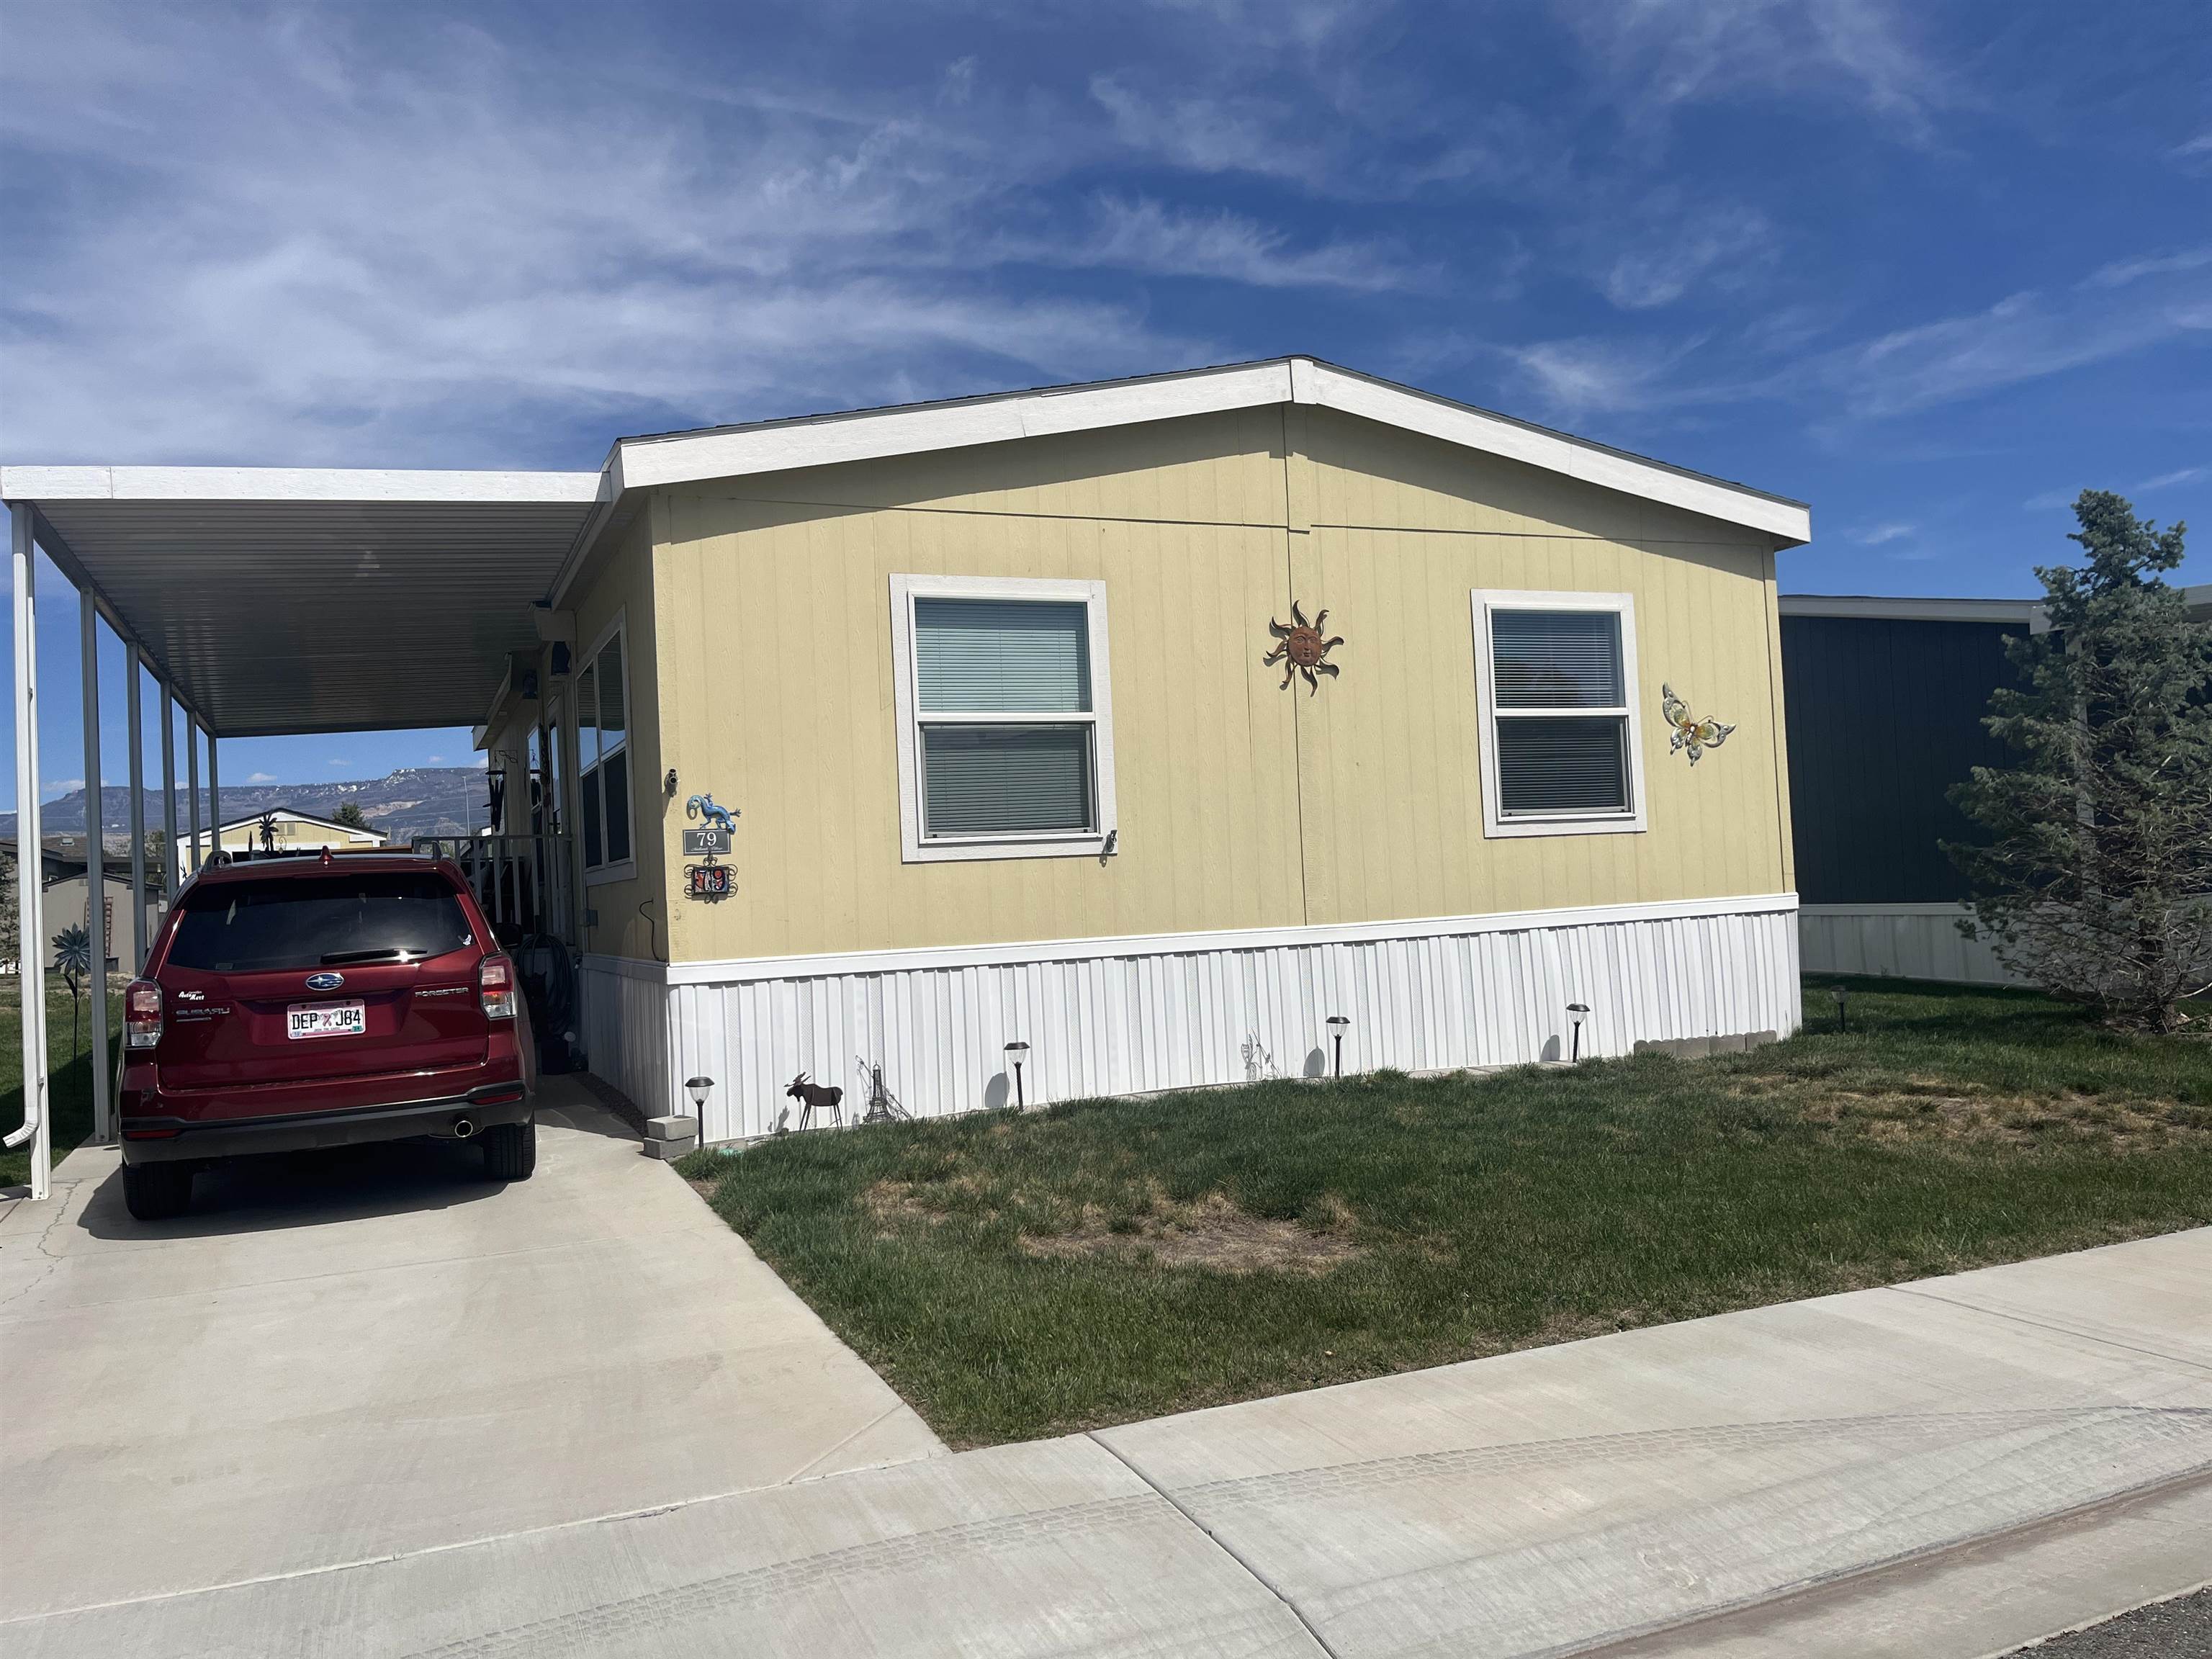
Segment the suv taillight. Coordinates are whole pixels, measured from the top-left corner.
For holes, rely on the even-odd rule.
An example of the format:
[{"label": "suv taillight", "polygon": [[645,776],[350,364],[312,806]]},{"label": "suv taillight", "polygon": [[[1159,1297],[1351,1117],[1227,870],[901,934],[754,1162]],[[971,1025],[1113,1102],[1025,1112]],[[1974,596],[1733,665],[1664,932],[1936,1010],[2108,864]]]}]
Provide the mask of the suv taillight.
[{"label": "suv taillight", "polygon": [[131,982],[124,995],[126,1048],[132,1049],[149,1049],[158,1046],[162,1032],[162,994],[158,983],[140,979]]},{"label": "suv taillight", "polygon": [[513,962],[503,956],[487,957],[480,964],[478,974],[480,1002],[487,1019],[514,1019],[516,1015],[517,992]]}]

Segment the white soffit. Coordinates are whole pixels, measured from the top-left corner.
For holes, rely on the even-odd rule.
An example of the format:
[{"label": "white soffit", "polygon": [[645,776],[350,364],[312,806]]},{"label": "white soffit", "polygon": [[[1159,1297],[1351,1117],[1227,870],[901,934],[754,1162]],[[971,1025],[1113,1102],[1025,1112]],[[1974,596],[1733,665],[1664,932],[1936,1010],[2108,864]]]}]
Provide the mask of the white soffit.
[{"label": "white soffit", "polygon": [[1147,378],[623,440],[609,461],[615,495],[630,489],[710,480],[941,450],[1291,403],[1329,408],[1773,535],[1784,546],[1811,539],[1807,506],[1299,356]]}]

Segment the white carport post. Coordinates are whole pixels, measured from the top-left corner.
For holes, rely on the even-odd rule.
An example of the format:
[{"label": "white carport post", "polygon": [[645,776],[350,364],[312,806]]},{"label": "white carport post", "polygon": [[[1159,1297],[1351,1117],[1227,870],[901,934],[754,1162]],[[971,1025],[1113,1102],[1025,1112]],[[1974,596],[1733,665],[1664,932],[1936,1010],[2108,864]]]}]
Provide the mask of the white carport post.
[{"label": "white carport post", "polygon": [[16,752],[19,907],[18,982],[21,1000],[24,1121],[4,1138],[9,1149],[31,1143],[31,1197],[40,1200],[49,1196],[51,1156],[50,1093],[47,1065],[42,919],[43,864],[39,787],[34,562],[32,507],[18,503],[10,511],[15,665],[15,731]]},{"label": "white carport post", "polygon": [[218,746],[216,737],[210,726],[204,731],[208,760],[210,829],[210,857],[221,849],[220,835],[223,822],[220,796]]},{"label": "white carport post", "polygon": [[97,654],[98,610],[91,590],[80,589],[83,750],[87,827],[87,896],[84,923],[88,939],[91,1053],[94,1139],[102,1142],[116,1139],[107,1032],[108,901],[105,885],[104,821]]},{"label": "white carport post", "polygon": [[179,855],[175,758],[175,702],[168,682],[164,678],[157,680],[161,696],[161,727],[164,841],[164,902],[173,905],[179,884]]},{"label": "white carport post", "polygon": [[129,966],[133,977],[143,970],[148,943],[145,842],[143,799],[143,685],[141,657],[136,645],[125,641],[129,798],[127,818],[131,845],[132,951]]},{"label": "white carport post", "polygon": [[196,874],[201,866],[200,841],[201,825],[198,760],[199,743],[198,718],[187,709],[185,729],[187,752],[187,797],[191,845],[190,873]]}]

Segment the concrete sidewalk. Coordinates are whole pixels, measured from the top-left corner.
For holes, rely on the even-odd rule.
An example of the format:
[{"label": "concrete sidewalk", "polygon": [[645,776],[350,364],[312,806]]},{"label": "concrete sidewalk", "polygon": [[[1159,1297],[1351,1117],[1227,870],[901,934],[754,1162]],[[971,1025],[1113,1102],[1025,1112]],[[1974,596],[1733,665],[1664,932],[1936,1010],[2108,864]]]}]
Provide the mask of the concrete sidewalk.
[{"label": "concrete sidewalk", "polygon": [[625,1518],[557,1524],[252,1583],[22,1620],[0,1631],[13,1653],[503,1655],[1466,1655],[1980,1656],[2192,1586],[2212,1570],[2212,1231],[1974,1273],[1664,1327],[1078,1436],[732,1493]]}]

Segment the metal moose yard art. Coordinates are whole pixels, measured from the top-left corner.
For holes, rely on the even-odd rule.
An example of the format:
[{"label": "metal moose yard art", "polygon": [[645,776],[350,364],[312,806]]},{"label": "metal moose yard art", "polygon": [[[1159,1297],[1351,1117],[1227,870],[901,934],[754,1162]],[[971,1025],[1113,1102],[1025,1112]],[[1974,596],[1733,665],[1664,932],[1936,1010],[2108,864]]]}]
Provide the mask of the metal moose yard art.
[{"label": "metal moose yard art", "polygon": [[1311,696],[1318,685],[1317,674],[1335,678],[1340,672],[1338,666],[1325,660],[1327,652],[1345,641],[1341,637],[1324,637],[1322,631],[1329,611],[1323,608],[1310,623],[1295,599],[1291,605],[1292,624],[1289,625],[1270,619],[1269,630],[1281,642],[1261,659],[1266,666],[1283,660],[1286,671],[1279,689],[1289,689],[1295,676],[1303,675]]}]

